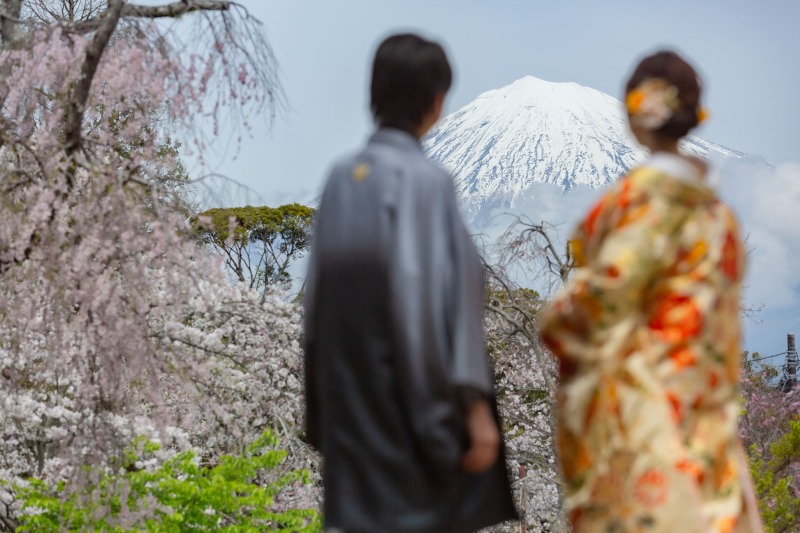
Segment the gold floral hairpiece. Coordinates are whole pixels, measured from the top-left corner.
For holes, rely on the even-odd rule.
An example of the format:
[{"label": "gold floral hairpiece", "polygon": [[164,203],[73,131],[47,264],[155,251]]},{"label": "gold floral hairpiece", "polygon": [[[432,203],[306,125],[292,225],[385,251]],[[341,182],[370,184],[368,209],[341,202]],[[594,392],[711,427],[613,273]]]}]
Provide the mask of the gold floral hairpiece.
[{"label": "gold floral hairpiece", "polygon": [[[634,123],[650,130],[656,130],[665,125],[680,107],[679,93],[677,87],[671,85],[665,80],[658,78],[648,78],[626,95],[626,108]],[[704,122],[709,114],[707,110],[698,106],[696,113],[697,124]]]},{"label": "gold floral hairpiece", "polygon": [[656,130],[665,125],[680,106],[677,87],[660,78],[648,78],[626,95],[626,107],[633,123],[642,127],[652,130]]}]

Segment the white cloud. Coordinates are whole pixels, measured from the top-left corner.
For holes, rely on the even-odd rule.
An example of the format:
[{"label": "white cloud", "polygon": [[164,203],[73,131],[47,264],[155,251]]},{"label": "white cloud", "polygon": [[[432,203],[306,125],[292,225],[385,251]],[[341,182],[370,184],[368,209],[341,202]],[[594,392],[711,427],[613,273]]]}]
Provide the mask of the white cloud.
[{"label": "white cloud", "polygon": [[750,252],[746,280],[746,302],[752,305],[764,305],[763,310],[756,317],[756,321],[745,321],[745,344],[748,349],[767,355],[786,351],[786,333],[800,331],[800,162],[784,163],[773,168],[766,165],[761,159],[746,158],[738,161],[732,160],[722,165],[723,180],[720,187],[721,196],[736,210]]},{"label": "white cloud", "polygon": [[736,211],[750,250],[747,279],[749,303],[764,303],[767,312],[788,311],[800,307],[800,292],[797,287],[800,280],[800,163],[784,163],[772,169],[758,160],[745,159],[741,161],[730,161],[722,166],[723,179],[719,193]]}]

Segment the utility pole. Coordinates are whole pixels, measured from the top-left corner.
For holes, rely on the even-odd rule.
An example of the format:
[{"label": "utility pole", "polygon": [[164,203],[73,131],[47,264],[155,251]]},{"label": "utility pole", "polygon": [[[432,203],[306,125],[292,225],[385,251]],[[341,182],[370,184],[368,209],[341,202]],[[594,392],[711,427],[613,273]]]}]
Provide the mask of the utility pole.
[{"label": "utility pole", "polygon": [[789,333],[787,336],[787,350],[786,363],[784,373],[780,383],[780,388],[783,393],[789,392],[795,388],[797,381],[798,355],[795,346],[795,337],[793,333]]}]

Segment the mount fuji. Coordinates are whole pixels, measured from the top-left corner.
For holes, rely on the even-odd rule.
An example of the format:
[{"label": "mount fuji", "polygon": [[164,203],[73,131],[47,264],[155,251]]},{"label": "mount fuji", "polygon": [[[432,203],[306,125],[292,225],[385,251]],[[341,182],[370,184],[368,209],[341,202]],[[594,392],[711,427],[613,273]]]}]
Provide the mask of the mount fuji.
[{"label": "mount fuji", "polygon": [[[646,151],[639,147],[629,131],[622,102],[600,91],[573,83],[554,83],[528,76],[502,88],[483,93],[475,100],[443,119],[435,130],[424,139],[424,148],[432,159],[453,173],[465,217],[475,226],[488,219],[493,210],[510,208],[533,195],[531,190],[534,183],[549,183],[567,192],[580,184],[596,188],[609,184],[647,157]],[[745,155],[696,137],[688,137],[682,146],[684,152],[712,159]]]}]

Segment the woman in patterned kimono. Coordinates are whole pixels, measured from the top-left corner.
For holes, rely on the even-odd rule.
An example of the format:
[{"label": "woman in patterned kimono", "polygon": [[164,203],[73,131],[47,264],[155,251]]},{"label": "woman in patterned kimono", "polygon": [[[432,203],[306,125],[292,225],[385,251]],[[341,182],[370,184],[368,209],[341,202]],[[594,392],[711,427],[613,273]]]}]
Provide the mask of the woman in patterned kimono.
[{"label": "woman in patterned kimono", "polygon": [[652,152],[651,158],[612,186],[579,225],[570,243],[576,267],[565,286],[541,317],[542,338],[560,360],[561,378],[558,400],[560,458],[565,479],[565,507],[576,533],[753,533],[762,531],[745,459],[737,435],[740,352],[740,291],[745,255],[736,219],[711,188],[707,163],[680,153],[677,142],[704,118],[699,103],[701,86],[694,69],[673,52],[660,52],[641,61],[626,86],[626,104],[631,128],[638,141]]}]

